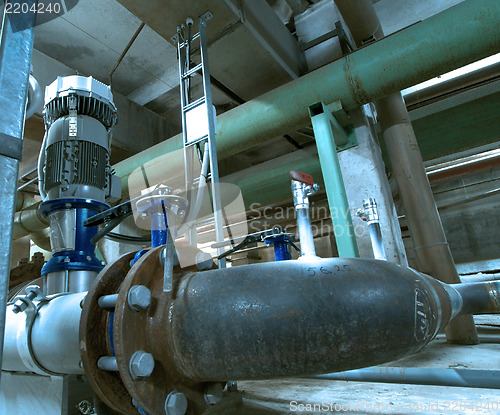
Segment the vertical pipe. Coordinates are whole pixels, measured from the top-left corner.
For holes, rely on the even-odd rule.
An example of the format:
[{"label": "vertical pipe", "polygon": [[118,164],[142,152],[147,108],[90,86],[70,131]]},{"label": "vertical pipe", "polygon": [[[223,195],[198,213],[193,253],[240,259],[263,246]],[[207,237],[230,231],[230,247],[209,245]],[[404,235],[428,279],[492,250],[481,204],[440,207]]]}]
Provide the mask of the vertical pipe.
[{"label": "vertical pipe", "polygon": [[[420,270],[446,283],[459,283],[460,281],[442,225],[430,185],[425,172],[421,155],[405,104],[400,93],[400,91],[379,100],[375,103],[388,153],[397,182],[411,233]],[[367,0],[334,0],[355,39],[356,45],[361,47],[370,36],[375,40],[384,36],[380,23],[372,3]],[[455,343],[468,344],[478,344],[478,339],[472,315],[462,315],[456,317],[446,328],[447,341]],[[369,16],[369,18],[358,19],[357,16]]]},{"label": "vertical pipe", "polygon": [[[3,12],[0,38],[0,150],[0,219],[1,223],[0,242],[3,252],[0,258],[0,369],[1,369],[4,338],[6,310],[6,303],[9,279],[13,224],[15,208],[19,163],[22,153],[22,143],[31,58],[33,43],[33,29],[35,22],[35,13],[7,14]],[[32,0],[27,2],[29,10],[37,2]],[[17,155],[11,151],[18,147]]]},{"label": "vertical pipe", "polygon": [[297,220],[298,230],[300,242],[300,247],[302,256],[316,256],[314,241],[309,213],[309,207],[302,207],[300,208],[296,207],[297,216]]},{"label": "vertical pipe", "polygon": [[332,124],[338,134],[343,133],[342,128],[324,105],[321,102],[321,105],[315,104],[309,107],[317,148],[328,200],[332,223],[338,250],[339,256],[353,258],[359,256],[353,225],[337,152],[336,139],[332,126]]},{"label": "vertical pipe", "polygon": [[383,260],[387,260],[387,258],[383,243],[380,225],[376,200],[374,198],[370,198],[365,200],[363,205],[365,210],[366,218],[374,256],[375,259]]}]

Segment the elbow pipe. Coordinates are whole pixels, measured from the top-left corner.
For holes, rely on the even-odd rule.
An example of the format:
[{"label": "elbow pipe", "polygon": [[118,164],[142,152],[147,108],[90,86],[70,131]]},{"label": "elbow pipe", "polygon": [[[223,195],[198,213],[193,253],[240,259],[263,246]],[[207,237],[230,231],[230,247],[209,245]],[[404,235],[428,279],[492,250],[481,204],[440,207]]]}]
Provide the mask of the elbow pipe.
[{"label": "elbow pipe", "polygon": [[28,99],[26,111],[25,119],[29,119],[33,115],[34,115],[37,110],[41,110],[43,102],[43,96],[42,89],[37,81],[34,76],[30,74],[29,79]]},{"label": "elbow pipe", "polygon": [[36,203],[25,208],[15,213],[14,221],[13,234],[13,240],[23,237],[32,233],[35,233],[43,230],[48,227],[48,222],[39,214],[38,207],[40,203]]}]

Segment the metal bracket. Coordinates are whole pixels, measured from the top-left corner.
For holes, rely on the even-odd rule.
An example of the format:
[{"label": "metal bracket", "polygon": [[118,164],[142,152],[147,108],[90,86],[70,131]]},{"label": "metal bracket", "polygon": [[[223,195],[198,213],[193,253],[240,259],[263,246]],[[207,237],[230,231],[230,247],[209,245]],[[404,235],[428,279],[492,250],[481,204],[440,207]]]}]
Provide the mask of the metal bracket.
[{"label": "metal bracket", "polygon": [[326,107],[322,102],[313,104],[309,106],[309,112],[311,117],[322,113],[328,114],[334,133],[335,141],[337,152],[340,152],[358,145],[354,127],[351,125],[344,125],[350,122],[349,116],[345,111],[340,101],[336,101]]},{"label": "metal bracket", "polygon": [[199,17],[200,21],[205,23],[210,20],[213,16],[213,15],[210,11],[206,11],[204,14]]},{"label": "metal bracket", "polygon": [[23,153],[23,139],[19,138],[8,135],[4,133],[0,133],[0,155],[1,155],[21,161]]}]

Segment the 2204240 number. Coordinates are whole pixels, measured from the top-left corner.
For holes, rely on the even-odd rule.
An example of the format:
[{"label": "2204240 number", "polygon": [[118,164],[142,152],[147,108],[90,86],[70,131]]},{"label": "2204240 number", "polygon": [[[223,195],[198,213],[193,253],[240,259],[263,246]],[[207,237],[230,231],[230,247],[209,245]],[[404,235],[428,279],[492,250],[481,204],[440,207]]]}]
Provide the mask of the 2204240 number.
[{"label": "2204240 number", "polygon": [[5,13],[14,14],[22,14],[33,13],[42,14],[46,13],[51,14],[51,13],[58,14],[60,13],[62,9],[61,4],[57,2],[51,3],[47,3],[39,2],[38,4],[29,2],[8,2],[5,6]]}]

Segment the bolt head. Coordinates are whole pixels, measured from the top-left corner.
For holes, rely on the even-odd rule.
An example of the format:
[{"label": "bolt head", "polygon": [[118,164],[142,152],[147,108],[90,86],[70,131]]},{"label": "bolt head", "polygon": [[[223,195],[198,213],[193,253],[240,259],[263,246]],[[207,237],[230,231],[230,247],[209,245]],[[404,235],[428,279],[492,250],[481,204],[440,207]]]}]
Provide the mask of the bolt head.
[{"label": "bolt head", "polygon": [[209,405],[214,405],[218,403],[222,400],[223,396],[223,388],[221,383],[216,382],[206,383],[204,394],[205,400]]},{"label": "bolt head", "polygon": [[128,297],[127,298],[129,306],[135,311],[140,311],[146,309],[151,303],[151,294],[150,290],[146,287],[142,285],[136,285],[131,288],[128,293]]},{"label": "bolt head", "polygon": [[155,365],[153,356],[149,353],[142,351],[136,351],[132,356],[129,363],[129,368],[131,375],[133,379],[137,379],[141,378],[148,377],[152,374]]},{"label": "bolt head", "polygon": [[184,394],[176,391],[170,393],[167,397],[165,401],[165,415],[183,415],[186,413],[188,404],[187,400]]}]

